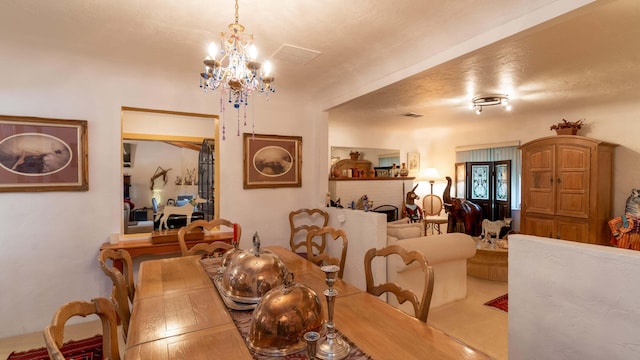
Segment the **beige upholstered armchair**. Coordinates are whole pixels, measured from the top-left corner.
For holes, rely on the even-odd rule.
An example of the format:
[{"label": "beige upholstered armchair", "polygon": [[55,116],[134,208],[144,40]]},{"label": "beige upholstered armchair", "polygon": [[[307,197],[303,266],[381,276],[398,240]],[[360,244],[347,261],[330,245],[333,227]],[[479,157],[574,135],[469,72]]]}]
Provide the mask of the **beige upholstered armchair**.
[{"label": "beige upholstered armchair", "polygon": [[387,236],[391,236],[399,240],[409,238],[419,237],[424,235],[424,230],[422,221],[417,223],[411,222],[409,218],[406,217],[399,220],[387,223]]}]

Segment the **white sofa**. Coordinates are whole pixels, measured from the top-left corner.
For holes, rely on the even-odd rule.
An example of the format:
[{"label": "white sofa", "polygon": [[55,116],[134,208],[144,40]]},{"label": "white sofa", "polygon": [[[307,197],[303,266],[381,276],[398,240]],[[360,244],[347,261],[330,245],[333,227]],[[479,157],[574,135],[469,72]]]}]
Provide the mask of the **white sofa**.
[{"label": "white sofa", "polygon": [[[434,287],[430,308],[441,306],[465,298],[467,293],[467,259],[473,257],[476,252],[476,245],[472,237],[463,233],[451,233],[436,235],[422,236],[420,224],[395,223],[388,224],[387,233],[387,245],[397,244],[410,251],[415,250],[422,252],[434,271]],[[407,266],[397,257],[390,257],[387,263],[387,281],[398,283],[402,288],[410,289],[418,294],[422,294],[424,279],[424,274],[418,266],[414,264]],[[406,303],[399,306],[395,298],[391,295],[388,300],[390,304],[399,308],[412,315],[413,310],[410,304]]]}]

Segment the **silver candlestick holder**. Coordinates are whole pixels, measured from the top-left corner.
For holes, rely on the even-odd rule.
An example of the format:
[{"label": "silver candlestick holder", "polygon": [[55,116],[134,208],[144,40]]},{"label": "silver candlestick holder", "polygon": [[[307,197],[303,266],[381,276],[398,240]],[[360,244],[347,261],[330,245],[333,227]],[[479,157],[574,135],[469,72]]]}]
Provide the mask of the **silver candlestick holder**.
[{"label": "silver candlestick holder", "polygon": [[326,337],[320,340],[317,345],[317,358],[325,360],[338,360],[346,358],[349,354],[350,350],[349,344],[345,342],[340,335],[336,333],[335,326],[333,322],[335,299],[338,293],[333,287],[338,272],[340,268],[335,265],[327,265],[320,268],[326,275],[326,282],[329,288],[323,292],[326,297],[328,312],[328,319],[326,325]]}]

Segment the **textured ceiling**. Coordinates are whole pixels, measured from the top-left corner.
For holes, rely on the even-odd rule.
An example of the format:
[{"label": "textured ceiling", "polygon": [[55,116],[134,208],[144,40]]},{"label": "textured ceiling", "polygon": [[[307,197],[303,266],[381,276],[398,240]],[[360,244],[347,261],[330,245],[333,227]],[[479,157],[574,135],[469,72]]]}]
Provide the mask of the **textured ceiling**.
[{"label": "textured ceiling", "polygon": [[[639,100],[640,88],[640,2],[632,0],[597,2],[477,50],[337,107],[330,111],[330,120],[334,123],[347,122],[371,126],[403,125],[409,127],[434,127],[453,122],[472,122],[479,117],[506,118],[517,118],[520,113],[532,118],[538,113],[584,106],[600,106]],[[470,100],[475,96],[494,93],[510,95],[513,110],[507,114],[498,106],[484,109],[480,116],[469,109]],[[416,119],[402,117],[407,111],[425,115]]]},{"label": "textured ceiling", "polygon": [[[528,27],[585,4],[591,0],[459,0],[453,1],[431,0],[418,1],[340,0],[309,1],[291,0],[240,0],[240,23],[244,24],[264,57],[272,57],[278,88],[306,94],[330,110],[330,121],[366,122],[368,126],[398,124],[399,114],[410,112],[423,113],[424,117],[400,121],[413,127],[469,118],[468,101],[475,94],[508,92],[513,99],[514,112],[556,107],[571,103],[623,100],[638,94],[640,21],[639,0],[600,0],[491,45],[483,46],[505,37],[494,29]],[[6,0],[0,3],[0,42],[17,42],[35,49],[59,50],[126,66],[136,66],[159,77],[165,72],[182,73],[196,83],[208,42],[215,41],[234,19],[233,1],[175,0],[68,0],[64,1]],[[290,61],[274,53],[284,45],[317,51],[320,55],[308,62]]]}]

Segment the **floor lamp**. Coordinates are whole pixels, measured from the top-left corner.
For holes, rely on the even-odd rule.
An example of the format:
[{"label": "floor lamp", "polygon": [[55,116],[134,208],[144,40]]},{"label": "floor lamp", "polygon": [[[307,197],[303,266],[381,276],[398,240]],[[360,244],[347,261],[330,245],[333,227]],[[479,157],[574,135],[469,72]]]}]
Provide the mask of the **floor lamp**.
[{"label": "floor lamp", "polygon": [[440,180],[440,175],[437,169],[435,168],[427,168],[425,171],[424,176],[425,180],[429,182],[430,183],[431,191],[431,195],[433,195],[433,187],[436,180]]},{"label": "floor lamp", "polygon": [[[434,215],[434,208],[433,187],[436,180],[440,180],[440,174],[436,168],[427,168],[424,173],[423,179],[429,182],[430,186],[430,191],[429,204],[430,208],[428,214],[432,216]],[[427,231],[427,227],[431,222],[432,230],[433,234],[433,227],[437,224],[438,232],[440,232],[439,223],[432,223],[431,221],[428,221],[427,216],[424,216],[425,222],[425,236]],[[422,210],[426,212],[426,209]]]}]

